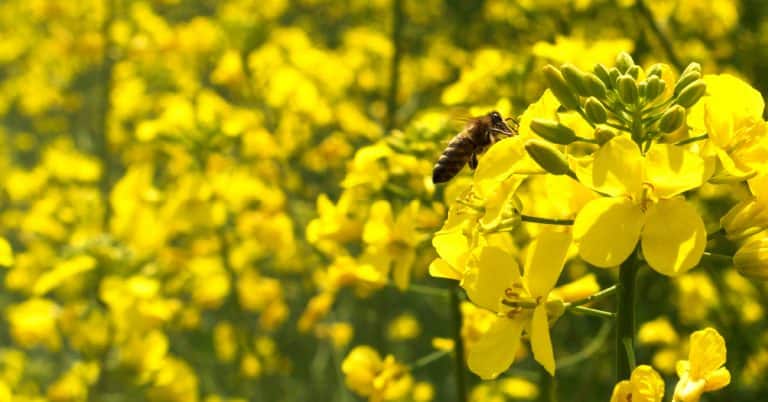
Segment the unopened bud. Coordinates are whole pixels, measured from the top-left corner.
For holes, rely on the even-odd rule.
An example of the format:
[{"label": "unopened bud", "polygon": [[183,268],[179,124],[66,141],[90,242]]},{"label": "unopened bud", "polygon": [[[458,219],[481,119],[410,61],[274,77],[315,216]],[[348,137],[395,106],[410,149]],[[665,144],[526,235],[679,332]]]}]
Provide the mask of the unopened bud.
[{"label": "unopened bud", "polygon": [[543,141],[533,139],[526,142],[525,149],[534,161],[546,171],[555,175],[563,175],[571,173],[568,163],[564,155],[556,149]]},{"label": "unopened bud", "polygon": [[605,99],[607,95],[607,88],[603,81],[598,77],[594,74],[585,74],[585,85],[587,89],[588,95],[594,96],[600,99]]},{"label": "unopened bud", "polygon": [[720,222],[721,227],[725,230],[727,239],[736,240],[753,234],[765,228],[768,224],[768,205],[754,200],[745,200],[733,206],[721,219]]},{"label": "unopened bud", "polygon": [[688,108],[692,106],[705,94],[706,90],[706,83],[702,80],[697,80],[691,84],[681,91],[677,98],[676,103],[681,106]]},{"label": "unopened bud", "polygon": [[635,65],[634,61],[631,56],[626,52],[622,52],[617,56],[616,63],[616,68],[622,73],[627,72],[631,67]]},{"label": "unopened bud", "polygon": [[595,97],[588,97],[584,105],[585,113],[587,117],[592,123],[599,124],[605,123],[607,120],[607,111],[603,104]]},{"label": "unopened bud", "polygon": [[663,67],[662,65],[657,63],[653,65],[648,69],[647,74],[648,77],[655,76],[661,78],[663,71]]},{"label": "unopened bud", "polygon": [[694,71],[701,73],[701,66],[699,63],[695,62],[691,62],[684,70],[681,74],[681,76],[686,74],[687,73]]},{"label": "unopened bud", "polygon": [[748,242],[740,247],[733,257],[733,264],[739,273],[746,277],[761,280],[768,280],[768,236],[763,238],[755,239]]},{"label": "unopened bud", "polygon": [[635,79],[630,76],[626,75],[622,75],[617,82],[617,87],[620,99],[624,104],[629,105],[635,105],[638,100],[638,90],[637,85]]},{"label": "unopened bud", "polygon": [[602,64],[597,64],[593,69],[593,73],[600,79],[607,88],[613,88],[613,82],[610,77],[608,69]]},{"label": "unopened bud", "polygon": [[536,118],[531,121],[530,128],[538,135],[549,142],[562,145],[567,145],[577,140],[578,138],[572,129],[556,121]]},{"label": "unopened bud", "polygon": [[600,126],[595,129],[594,133],[594,137],[598,144],[603,145],[609,141],[613,138],[618,134],[615,130],[609,127]]},{"label": "unopened bud", "polygon": [[662,94],[665,88],[665,82],[657,76],[650,76],[646,81],[647,85],[646,86],[646,98],[648,101],[652,101]]},{"label": "unopened bud", "polygon": [[674,91],[675,95],[679,94],[682,90],[692,83],[700,79],[702,75],[696,71],[691,71],[681,75],[676,84]]},{"label": "unopened bud", "polygon": [[659,130],[664,133],[671,133],[675,131],[682,125],[685,120],[686,114],[685,108],[679,105],[676,105],[666,110],[659,121],[658,126]]},{"label": "unopened bud", "polygon": [[625,73],[626,74],[632,76],[636,81],[639,77],[639,75],[641,70],[640,66],[634,65],[629,68]]},{"label": "unopened bud", "polygon": [[642,99],[646,99],[647,83],[646,81],[642,81],[637,84],[639,97]]},{"label": "unopened bud", "polygon": [[570,87],[577,93],[582,96],[587,96],[588,92],[585,83],[586,78],[584,73],[575,66],[571,64],[565,64],[561,66],[561,71],[565,80]]},{"label": "unopened bud", "polygon": [[548,324],[551,326],[564,314],[565,310],[565,305],[563,301],[558,299],[551,299],[546,302],[545,306],[547,314]]},{"label": "unopened bud", "polygon": [[550,89],[562,106],[569,110],[577,110],[579,107],[578,97],[571,91],[562,74],[558,69],[551,65],[548,65],[543,68],[545,78]]},{"label": "unopened bud", "polygon": [[608,72],[610,81],[613,88],[617,88],[618,80],[621,75],[621,74],[618,69],[615,68],[611,68]]}]

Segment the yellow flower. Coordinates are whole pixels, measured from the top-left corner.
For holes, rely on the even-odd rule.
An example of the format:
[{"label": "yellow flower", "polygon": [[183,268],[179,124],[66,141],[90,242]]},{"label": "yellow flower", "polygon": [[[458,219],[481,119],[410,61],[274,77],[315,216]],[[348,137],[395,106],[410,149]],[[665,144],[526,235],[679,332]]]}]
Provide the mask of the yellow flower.
[{"label": "yellow flower", "polygon": [[345,376],[345,383],[352,391],[361,396],[368,397],[368,401],[388,401],[400,399],[412,388],[413,380],[407,369],[407,367],[395,361],[394,357],[390,355],[383,359],[376,350],[368,346],[358,346],[351,350],[342,363],[341,369]]},{"label": "yellow flower", "polygon": [[13,252],[9,242],[4,238],[0,236],[0,266],[4,266],[7,267],[13,265],[14,259]]},{"label": "yellow flower", "polygon": [[30,347],[41,344],[46,345],[49,349],[57,350],[61,343],[57,327],[57,323],[59,314],[59,306],[52,301],[40,298],[33,298],[16,305],[10,306],[7,311],[7,316],[10,326],[10,332],[15,342],[24,347]]},{"label": "yellow flower", "polygon": [[496,318],[488,330],[468,352],[468,364],[470,369],[484,379],[494,378],[506,370],[514,361],[523,330],[530,334],[533,356],[550,374],[554,375],[555,364],[549,332],[547,309],[548,296],[561,273],[571,239],[570,233],[564,232],[545,231],[541,232],[528,251],[522,277],[513,256],[499,247],[488,246],[480,248],[475,254],[474,268],[466,277],[463,285],[471,301],[481,307],[496,312]]},{"label": "yellow flower", "polygon": [[702,219],[697,210],[680,196],[683,192],[701,186],[711,173],[711,167],[700,157],[675,145],[655,144],[643,157],[638,146],[627,136],[618,136],[608,142],[591,157],[573,162],[572,167],[581,182],[593,189],[608,196],[592,200],[579,212],[573,228],[575,240],[579,243],[579,253],[584,260],[599,267],[614,267],[623,262],[635,249],[637,242],[641,241],[643,254],[649,265],[663,275],[674,276],[689,270],[699,262],[706,244],[706,231]]},{"label": "yellow flower", "polygon": [[664,395],[664,382],[656,371],[648,365],[640,365],[634,369],[629,380],[623,380],[615,385],[610,402],[661,402]]},{"label": "yellow flower", "polygon": [[698,402],[703,393],[718,390],[730,384],[730,373],[727,368],[723,367],[726,361],[726,346],[723,337],[714,329],[710,327],[693,333],[690,338],[690,344],[689,359],[678,361],[677,372],[680,378],[675,389],[673,401],[678,402]]},{"label": "yellow flower", "polygon": [[394,219],[390,203],[382,200],[374,203],[371,207],[370,214],[363,231],[363,240],[368,246],[366,253],[366,261],[370,262],[382,272],[383,276],[387,277],[392,264],[394,282],[401,290],[407,288],[410,281],[410,270],[416,257],[416,248],[425,236],[417,230],[417,217],[420,206],[418,201],[413,201],[407,206]]}]

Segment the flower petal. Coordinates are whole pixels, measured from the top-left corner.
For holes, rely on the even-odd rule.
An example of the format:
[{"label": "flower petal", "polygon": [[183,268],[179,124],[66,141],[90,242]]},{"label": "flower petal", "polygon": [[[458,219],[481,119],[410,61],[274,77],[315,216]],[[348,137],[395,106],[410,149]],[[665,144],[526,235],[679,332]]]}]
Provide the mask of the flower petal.
[{"label": "flower petal", "polygon": [[534,297],[546,296],[556,283],[562,271],[565,262],[572,237],[570,232],[561,232],[550,230],[544,230],[539,234],[530,247],[527,254],[524,271],[524,281],[528,287],[529,294]]},{"label": "flower petal", "polygon": [[[524,148],[524,142],[520,136],[516,136],[502,140],[495,144],[480,158],[479,163],[474,175],[474,187],[479,196],[482,198],[488,197],[494,194],[494,190],[504,181],[516,173],[529,173],[532,171],[531,167],[536,166],[527,154]],[[521,176],[515,187],[507,190],[513,192],[525,177]],[[537,172],[541,172],[540,168]]]},{"label": "flower petal", "polygon": [[391,237],[394,224],[392,210],[388,201],[380,200],[373,203],[370,210],[370,214],[368,220],[364,226],[363,237],[364,242],[368,244],[378,244],[387,243]]},{"label": "flower petal", "polygon": [[519,267],[512,255],[498,247],[486,246],[473,253],[473,257],[470,263],[470,269],[465,273],[465,277],[462,285],[466,291],[470,300],[476,304],[491,311],[499,311],[500,303],[505,294],[505,290],[514,284],[521,282]]},{"label": "flower petal", "polygon": [[699,187],[711,176],[714,170],[714,161],[710,159],[709,163],[699,156],[679,146],[668,144],[655,144],[646,155],[645,172],[646,180],[653,185],[655,194],[662,198],[670,198],[691,189]]},{"label": "flower petal", "polygon": [[601,198],[589,202],[579,213],[574,223],[573,230],[574,239],[579,243],[579,254],[586,261],[596,266],[606,268],[617,266],[631,254],[637,244],[644,221],[644,217],[640,208],[627,199],[619,198]]},{"label": "flower petal", "polygon": [[507,370],[514,361],[520,342],[520,338],[522,331],[522,323],[517,320],[509,319],[505,317],[497,317],[495,321],[488,330],[474,345],[469,351],[467,364],[470,370],[479,376],[484,379],[493,379],[503,372]]},{"label": "flower petal", "polygon": [[620,135],[610,140],[590,157],[578,159],[571,158],[571,168],[576,174],[580,182],[598,192],[613,196],[639,193],[641,189],[642,179],[643,158],[637,145],[627,135]]},{"label": "flower petal", "polygon": [[531,346],[534,357],[550,375],[554,376],[555,372],[555,362],[553,354],[553,350],[549,330],[549,325],[547,317],[546,304],[541,304],[535,308],[532,318],[531,327]]},{"label": "flower petal", "polygon": [[682,198],[675,198],[670,200],[662,200],[658,203],[651,206],[646,213],[646,222],[641,237],[643,254],[651,268],[662,274],[669,276],[675,276],[685,272],[697,265],[704,251],[706,244],[706,230],[701,217],[693,206],[688,203]]},{"label": "flower petal", "polygon": [[453,230],[436,232],[432,240],[432,244],[439,256],[448,264],[457,270],[463,270],[469,255],[469,240],[464,234],[461,228],[458,227]]},{"label": "flower petal", "polygon": [[726,360],[726,347],[724,339],[714,328],[709,327],[703,330],[696,331],[691,335],[690,340],[689,360],[690,362],[690,374],[693,379],[701,379],[713,372],[725,364]]},{"label": "flower petal", "polygon": [[429,273],[431,277],[450,279],[457,280],[461,280],[463,275],[444,260],[440,258],[435,258],[431,263],[429,267]]}]

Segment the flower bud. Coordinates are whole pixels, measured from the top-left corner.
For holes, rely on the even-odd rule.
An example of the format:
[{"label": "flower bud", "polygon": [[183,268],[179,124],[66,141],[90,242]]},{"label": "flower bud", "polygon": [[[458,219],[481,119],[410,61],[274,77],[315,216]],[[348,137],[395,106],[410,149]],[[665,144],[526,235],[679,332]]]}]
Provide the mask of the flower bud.
[{"label": "flower bud", "polygon": [[598,144],[603,145],[613,138],[619,134],[615,130],[609,127],[600,126],[595,129],[594,133],[594,137]]},{"label": "flower bud", "polygon": [[593,69],[593,73],[600,79],[607,88],[613,87],[613,80],[611,80],[608,69],[602,64],[597,64]]},{"label": "flower bud", "polygon": [[549,325],[551,326],[564,314],[565,310],[565,305],[563,301],[558,299],[551,299],[546,302],[545,306]]},{"label": "flower bud", "polygon": [[727,238],[733,240],[746,237],[757,232],[768,226],[768,205],[752,200],[746,200],[737,204],[733,207],[721,218],[720,223],[721,227],[725,230]]},{"label": "flower bud", "polygon": [[692,106],[705,94],[706,90],[706,85],[704,81],[699,79],[689,85],[681,91],[677,98],[676,103],[681,106],[688,108]]},{"label": "flower bud", "polygon": [[646,81],[642,81],[637,84],[638,90],[638,94],[640,98],[645,99],[646,97],[647,86],[647,82]]},{"label": "flower bud", "polygon": [[646,98],[648,101],[652,101],[662,94],[665,88],[665,82],[657,76],[650,76],[646,81],[647,85],[646,86]]},{"label": "flower bud", "polygon": [[657,63],[657,64],[652,65],[648,70],[646,75],[649,77],[654,76],[661,78],[662,76],[663,71],[663,67],[661,64]]},{"label": "flower bud", "polygon": [[525,145],[525,149],[534,161],[546,171],[555,175],[562,175],[571,173],[568,163],[564,155],[556,149],[543,141],[533,139],[527,141]]},{"label": "flower bud", "polygon": [[567,145],[577,140],[578,138],[572,129],[556,121],[536,118],[531,121],[530,128],[538,135],[549,142],[562,145]]},{"label": "flower bud", "polygon": [[641,70],[640,66],[634,65],[629,68],[625,73],[625,74],[629,75],[635,79],[636,81],[639,77],[639,75]]},{"label": "flower bud", "polygon": [[741,246],[735,254],[733,258],[733,263],[739,273],[746,277],[761,280],[768,280],[768,237],[762,237],[764,238],[754,239]]},{"label": "flower bud", "polygon": [[593,97],[588,97],[584,105],[585,112],[587,117],[592,123],[599,124],[605,123],[607,120],[607,111],[604,106],[597,98]]},{"label": "flower bud", "polygon": [[696,81],[701,78],[701,74],[696,71],[690,71],[679,78],[675,86],[674,92],[676,96],[680,92],[690,84]]},{"label": "flower bud", "polygon": [[607,96],[607,89],[605,84],[599,77],[594,74],[585,74],[585,84],[587,91],[588,95],[596,97],[599,99],[605,99]]},{"label": "flower bud", "polygon": [[679,105],[676,105],[666,110],[659,121],[658,126],[659,130],[664,133],[671,133],[675,131],[682,125],[685,120],[686,114],[685,108]]},{"label": "flower bud", "polygon": [[613,88],[617,88],[617,82],[621,74],[615,67],[611,68],[608,72],[610,81]]},{"label": "flower bud", "polygon": [[563,76],[565,80],[572,90],[582,96],[587,96],[588,92],[585,83],[585,74],[572,64],[565,64],[561,66],[561,71]]},{"label": "flower bud", "polygon": [[631,67],[635,65],[635,64],[631,56],[626,52],[622,52],[617,56],[616,63],[616,68],[622,73],[627,72]]},{"label": "flower bud", "polygon": [[562,106],[569,110],[577,110],[579,107],[578,97],[571,91],[562,74],[558,69],[551,65],[548,65],[543,68],[545,78],[550,89]]},{"label": "flower bud", "polygon": [[617,87],[620,99],[624,104],[629,105],[635,105],[638,100],[638,90],[637,85],[635,79],[630,76],[626,75],[622,75],[617,82]]},{"label": "flower bud", "polygon": [[687,73],[694,71],[701,73],[701,66],[699,63],[695,62],[691,62],[684,70],[681,74],[681,76],[686,74]]}]

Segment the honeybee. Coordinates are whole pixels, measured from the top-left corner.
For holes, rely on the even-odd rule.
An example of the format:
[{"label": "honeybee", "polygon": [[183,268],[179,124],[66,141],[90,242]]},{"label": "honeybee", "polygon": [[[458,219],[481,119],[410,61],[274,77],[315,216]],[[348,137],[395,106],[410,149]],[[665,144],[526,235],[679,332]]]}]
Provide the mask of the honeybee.
[{"label": "honeybee", "polygon": [[467,163],[472,170],[478,166],[477,156],[482,153],[494,143],[503,138],[517,134],[517,121],[509,118],[514,124],[514,129],[511,128],[497,111],[493,111],[488,114],[470,119],[463,130],[450,141],[433,168],[433,175],[432,180],[435,184],[450,181]]}]

